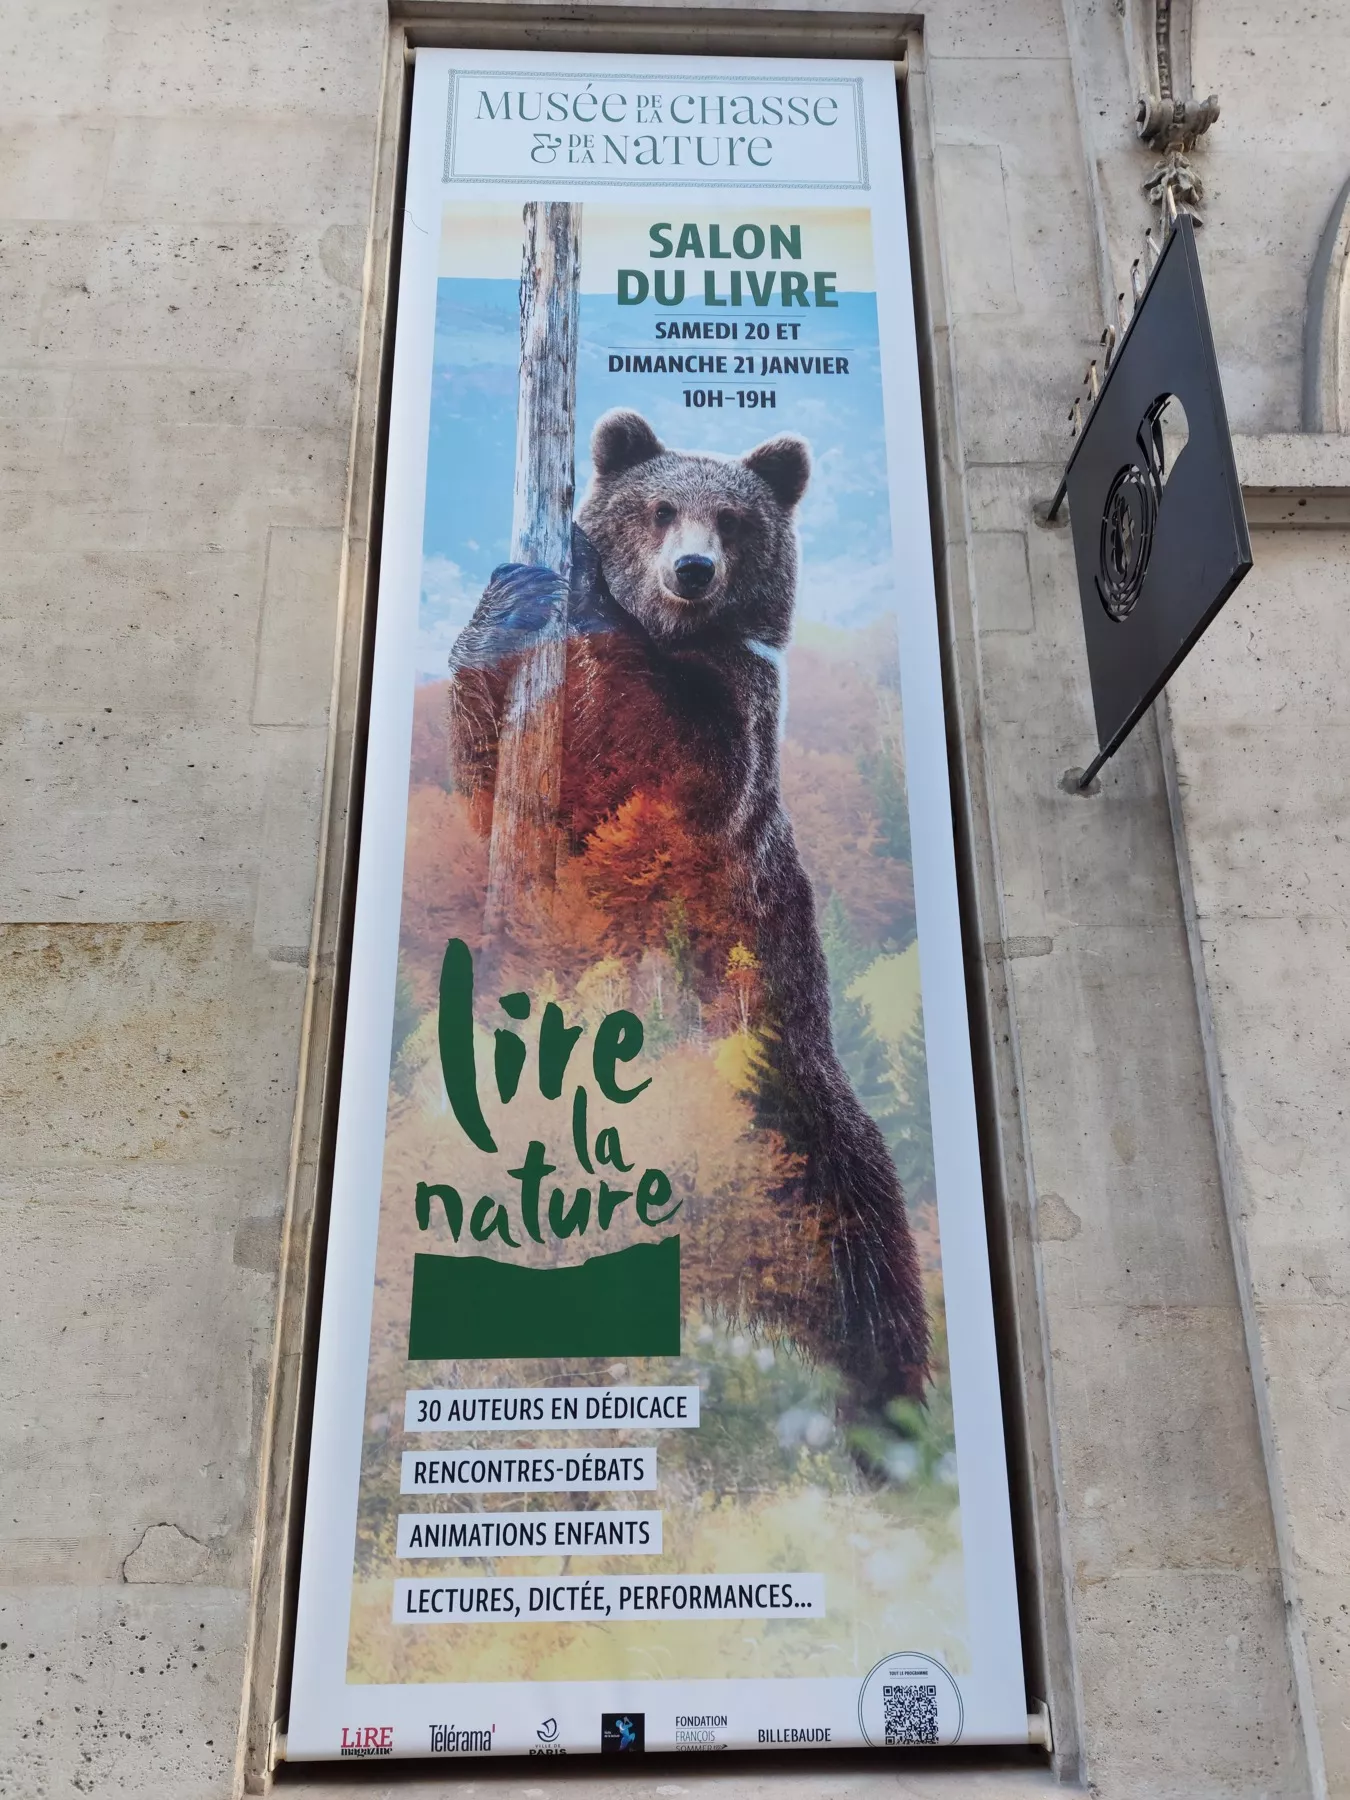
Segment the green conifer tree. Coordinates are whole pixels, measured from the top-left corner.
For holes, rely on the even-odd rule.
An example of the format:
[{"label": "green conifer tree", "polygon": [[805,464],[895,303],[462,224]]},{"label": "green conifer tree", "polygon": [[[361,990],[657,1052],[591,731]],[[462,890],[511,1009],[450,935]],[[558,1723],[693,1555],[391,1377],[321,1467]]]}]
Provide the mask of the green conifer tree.
[{"label": "green conifer tree", "polygon": [[894,1139],[901,1126],[900,1100],[885,1046],[872,1027],[870,1012],[863,1000],[850,996],[848,989],[867,969],[873,959],[858,940],[840,896],[832,892],[821,914],[820,929],[830,974],[832,1024],[836,1050],[857,1096],[879,1126],[894,1154]]},{"label": "green conifer tree", "polygon": [[913,1023],[900,1044],[898,1076],[898,1101],[896,1137],[890,1142],[899,1176],[907,1194],[914,1196],[925,1190],[931,1192],[935,1181],[935,1170],[925,1040],[921,1007]]},{"label": "green conifer tree", "polygon": [[413,988],[403,958],[400,953],[397,968],[391,1051],[391,1069],[397,1062],[400,1053],[407,1039],[420,1021]]}]

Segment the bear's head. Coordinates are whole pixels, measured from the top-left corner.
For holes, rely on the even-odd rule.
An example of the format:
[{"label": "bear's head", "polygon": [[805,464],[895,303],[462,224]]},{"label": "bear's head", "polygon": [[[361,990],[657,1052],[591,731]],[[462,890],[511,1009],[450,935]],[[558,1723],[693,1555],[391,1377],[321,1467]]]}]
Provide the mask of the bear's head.
[{"label": "bear's head", "polygon": [[797,551],[792,517],[810,476],[810,454],[803,439],[785,435],[766,441],[741,458],[668,450],[642,416],[627,409],[607,412],[596,425],[591,444],[594,478],[577,517],[598,555],[607,586],[615,601],[661,642],[728,633],[779,648],[788,642],[795,591]]}]

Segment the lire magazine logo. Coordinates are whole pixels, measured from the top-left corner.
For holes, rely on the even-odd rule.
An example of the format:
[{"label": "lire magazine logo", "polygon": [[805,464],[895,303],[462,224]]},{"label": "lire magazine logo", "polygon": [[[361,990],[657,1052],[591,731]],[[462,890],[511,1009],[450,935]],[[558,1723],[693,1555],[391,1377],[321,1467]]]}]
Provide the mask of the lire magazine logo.
[{"label": "lire magazine logo", "polygon": [[368,1726],[342,1727],[340,1753],[341,1757],[387,1757],[393,1755],[394,1733],[392,1725]]},{"label": "lire magazine logo", "polygon": [[539,1743],[529,1749],[530,1756],[565,1755],[567,1750],[559,1743],[560,1731],[556,1718],[550,1717],[543,1722],[536,1732]]},{"label": "lire magazine logo", "polygon": [[601,1754],[641,1753],[645,1747],[645,1713],[602,1713]]}]

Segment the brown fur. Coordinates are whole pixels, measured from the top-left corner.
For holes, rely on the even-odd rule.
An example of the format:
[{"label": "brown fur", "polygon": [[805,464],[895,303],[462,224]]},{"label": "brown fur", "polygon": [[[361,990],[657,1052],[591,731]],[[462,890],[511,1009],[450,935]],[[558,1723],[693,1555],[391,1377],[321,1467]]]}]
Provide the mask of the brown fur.
[{"label": "brown fur", "polygon": [[[921,1394],[927,1373],[928,1325],[918,1265],[899,1183],[879,1129],[858,1101],[833,1048],[827,973],[813,903],[779,791],[779,672],[774,656],[789,640],[797,577],[793,512],[810,476],[808,447],[798,438],[776,438],[738,459],[668,451],[638,414],[620,411],[600,419],[592,443],[595,476],[579,514],[570,596],[563,816],[575,848],[633,794],[656,796],[704,854],[707,878],[689,898],[721,923],[704,931],[704,979],[714,984],[734,943],[751,946],[759,967],[755,1026],[768,1051],[757,1115],[805,1162],[790,1203],[808,1208],[831,1265],[821,1292],[765,1295],[756,1315],[852,1375],[864,1399]],[[513,663],[561,597],[550,571],[498,569],[452,657],[452,739],[458,781],[470,792],[481,830],[490,824],[498,726]]]}]

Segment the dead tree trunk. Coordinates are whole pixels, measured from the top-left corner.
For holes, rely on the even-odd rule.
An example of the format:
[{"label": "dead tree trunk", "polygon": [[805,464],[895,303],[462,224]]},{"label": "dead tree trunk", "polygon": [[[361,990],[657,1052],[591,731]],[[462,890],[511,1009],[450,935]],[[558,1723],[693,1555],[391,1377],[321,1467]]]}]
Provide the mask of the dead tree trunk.
[{"label": "dead tree trunk", "polygon": [[500,934],[524,898],[542,894],[554,885],[559,847],[559,811],[566,662],[567,606],[574,486],[575,383],[578,328],[581,208],[571,203],[531,202],[524,207],[524,246],[520,287],[521,353],[511,560],[556,569],[563,587],[556,615],[515,671],[502,720],[490,841],[485,927],[489,935]]}]

